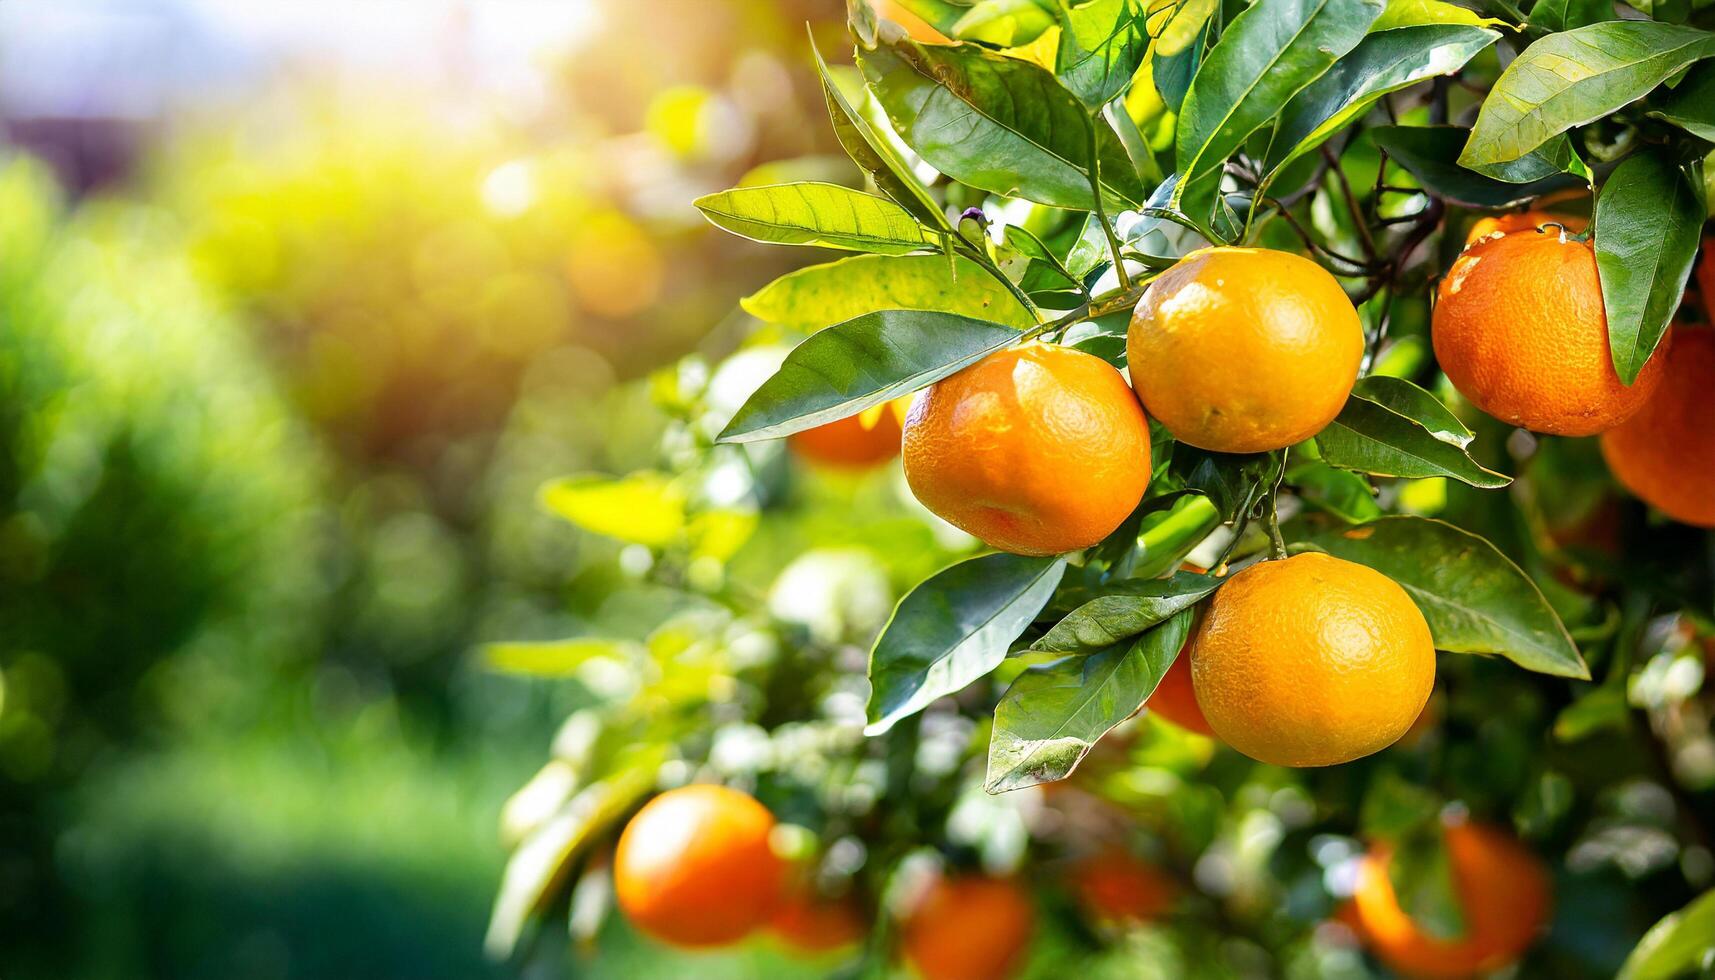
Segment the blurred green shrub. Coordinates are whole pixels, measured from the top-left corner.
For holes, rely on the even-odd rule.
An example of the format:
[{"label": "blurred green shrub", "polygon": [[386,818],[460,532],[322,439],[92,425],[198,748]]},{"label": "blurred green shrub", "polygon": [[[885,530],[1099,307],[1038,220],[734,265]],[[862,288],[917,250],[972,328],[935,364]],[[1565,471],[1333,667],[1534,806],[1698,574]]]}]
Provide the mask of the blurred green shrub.
[{"label": "blurred green shrub", "polygon": [[97,203],[68,216],[42,167],[19,159],[0,167],[0,431],[0,670],[5,690],[0,725],[0,931],[27,934],[53,914],[47,878],[54,793],[135,737],[219,721],[252,721],[267,703],[255,678],[278,676],[303,657],[317,631],[322,600],[322,458],[277,393],[234,320],[200,287],[157,211]]}]

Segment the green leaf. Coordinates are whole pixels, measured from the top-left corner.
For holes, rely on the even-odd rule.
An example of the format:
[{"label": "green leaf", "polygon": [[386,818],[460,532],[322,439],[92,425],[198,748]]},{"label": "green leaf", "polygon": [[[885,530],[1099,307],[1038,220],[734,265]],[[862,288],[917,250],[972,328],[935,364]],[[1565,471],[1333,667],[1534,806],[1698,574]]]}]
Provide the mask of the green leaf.
[{"label": "green leaf", "polygon": [[1031,650],[1043,652],[1088,653],[1120,643],[1191,607],[1217,589],[1224,580],[1215,576],[1181,572],[1167,579],[1123,583],[1130,587],[1125,593],[1100,596],[1085,602],[1067,615],[1032,645]]},{"label": "green leaf", "polygon": [[1440,0],[1388,0],[1384,11],[1371,27],[1372,33],[1408,27],[1431,25],[1460,25],[1476,27],[1507,27],[1507,22],[1498,18],[1484,17],[1466,8]]},{"label": "green leaf", "polygon": [[1702,139],[1715,142],[1715,62],[1705,62],[1694,67],[1681,83],[1654,108],[1647,114],[1671,123]]},{"label": "green leaf", "polygon": [[1248,514],[1264,495],[1279,465],[1279,452],[1251,454],[1228,454],[1206,451],[1181,443],[1174,447],[1173,471],[1184,473],[1186,487],[1208,498],[1220,513],[1223,521],[1231,521],[1243,514]]},{"label": "green leaf", "polygon": [[1177,126],[1176,158],[1181,179],[1175,191],[1173,204],[1198,221],[1209,221],[1215,211],[1222,166],[1252,133],[1275,120],[1289,101],[1361,41],[1382,10],[1381,0],[1259,0],[1236,16],[1198,70],[1187,93]]},{"label": "green leaf", "polygon": [[1030,43],[1057,23],[1051,10],[1035,0],[980,0],[950,25],[949,35],[956,38],[977,41],[1002,47],[1012,47]]},{"label": "green leaf", "polygon": [[1088,107],[1099,108],[1123,92],[1141,64],[1150,43],[1145,5],[1133,0],[1093,0],[1080,6],[1066,6],[1062,12],[1063,28],[1060,39],[1056,73],[1064,85]]},{"label": "green leaf", "polygon": [[693,202],[710,222],[734,234],[760,242],[815,246],[895,255],[939,247],[939,241],[901,206],[889,200],[834,184],[803,182],[791,184],[738,188],[705,196]]},{"label": "green leaf", "polygon": [[1186,94],[1218,29],[1213,13],[1219,5],[1217,0],[1185,0],[1177,10],[1147,58],[1151,63],[1151,75],[1158,93],[1166,106],[1176,113],[1181,111]]},{"label": "green leaf", "polygon": [[538,492],[539,502],[544,509],[588,531],[630,543],[661,547],[673,542],[686,526],[684,491],[666,475],[645,471],[618,478],[597,474],[574,475],[549,481]]},{"label": "green leaf", "polygon": [[1297,495],[1304,501],[1349,523],[1361,523],[1382,516],[1383,512],[1375,499],[1374,490],[1362,476],[1350,471],[1336,468],[1319,460],[1308,460],[1291,465],[1286,474],[1286,482],[1297,488]]},{"label": "green leaf", "polygon": [[[860,65],[900,136],[934,167],[961,182],[1004,196],[1019,197],[1051,206],[1089,210],[1095,205],[1090,187],[1089,121],[1084,108],[1050,73],[1034,64],[990,53],[970,45],[921,45],[906,38],[859,53]],[[1135,206],[1144,196],[1120,139],[1102,119],[1096,125],[1105,205],[1117,210]]]},{"label": "green leaf", "polygon": [[1659,152],[1641,152],[1628,158],[1609,176],[1596,200],[1594,246],[1607,316],[1609,345],[1616,372],[1624,383],[1632,384],[1661,340],[1679,306],[1694,262],[1705,214],[1702,196],[1682,170]]},{"label": "green leaf", "polygon": [[836,138],[850,158],[875,181],[877,188],[928,227],[939,232],[951,232],[951,225],[945,214],[915,177],[884,134],[854,108],[840,89],[812,39],[811,47]]},{"label": "green leaf", "polygon": [[1548,35],[1527,47],[1504,71],[1485,100],[1459,162],[1467,166],[1502,163],[1518,159],[1556,135],[1605,116],[1643,96],[1690,64],[1715,53],[1715,35],[1685,26],[1644,21],[1613,21]]},{"label": "green leaf", "polygon": [[1510,484],[1511,478],[1482,467],[1466,451],[1472,434],[1431,394],[1403,379],[1373,376],[1360,380],[1336,419],[1315,437],[1322,459],[1331,466],[1375,475],[1407,478],[1450,477],[1479,488],[1498,488]]},{"label": "green leaf", "polygon": [[1577,179],[1563,172],[1532,183],[1517,183],[1484,176],[1459,165],[1456,158],[1468,138],[1468,130],[1454,126],[1434,126],[1383,126],[1369,130],[1378,147],[1387,151],[1391,161],[1406,169],[1428,191],[1455,204],[1478,209],[1500,209],[1529,201],[1547,192],[1577,185]]},{"label": "green leaf", "polygon": [[1454,72],[1500,37],[1497,31],[1459,24],[1435,24],[1372,32],[1327,72],[1293,98],[1284,111],[1265,158],[1265,168],[1270,177],[1363,115],[1383,96],[1430,77]]},{"label": "green leaf", "polygon": [[1669,914],[1652,926],[1629,955],[1616,976],[1616,980],[1667,980],[1690,975],[1702,966],[1715,948],[1715,889],[1705,893],[1680,910]]},{"label": "green leaf", "polygon": [[1488,541],[1445,522],[1410,516],[1395,516],[1348,528],[1331,529],[1312,534],[1293,550],[1312,548],[1374,568],[1393,579],[1409,593],[1428,621],[1437,648],[1449,652],[1499,655],[1536,672],[1588,680],[1589,673],[1564,625],[1531,579]]},{"label": "green leaf", "polygon": [[760,320],[816,328],[887,309],[939,311],[979,318],[1023,328],[1034,325],[1034,317],[1022,309],[1015,297],[977,264],[965,257],[864,255],[800,269],[781,277],[740,302],[743,309]]},{"label": "green leaf", "polygon": [[1081,283],[1040,239],[1022,226],[1010,225],[1004,228],[996,260],[999,267],[1035,301],[1053,309],[1072,307],[1088,299],[1088,294]]},{"label": "green leaf", "polygon": [[866,314],[822,330],[799,344],[776,372],[742,406],[717,439],[722,442],[746,442],[783,436],[857,413],[866,408],[925,387],[1019,340],[1020,331],[1004,325],[949,313],[926,311],[889,310]]},{"label": "green leaf", "polygon": [[1119,645],[1088,656],[1064,658],[1028,668],[1017,677],[997,705],[989,752],[985,791],[998,793],[1060,779],[1070,774],[1099,738],[1142,707],[1168,671],[1190,632],[1192,613],[1187,608],[1145,634],[1135,642]]},{"label": "green leaf", "polygon": [[1065,571],[1064,559],[1025,557],[997,552],[960,562],[923,581],[901,600],[872,650],[868,669],[871,686],[866,734],[877,735],[941,697],[956,692],[994,670],[1005,658],[1010,644],[1025,630],[1053,593]]},{"label": "green leaf", "polygon": [[1561,32],[1617,19],[1611,0],[1539,0],[1531,8],[1528,20],[1529,25],[1551,32]]},{"label": "green leaf", "polygon": [[1568,133],[1560,133],[1518,159],[1499,163],[1483,163],[1470,165],[1475,172],[1504,182],[1523,183],[1547,179],[1560,174],[1572,174],[1588,184],[1594,183],[1592,173],[1577,152]]},{"label": "green leaf", "polygon": [[1652,20],[1675,23],[1683,23],[1689,18],[1692,5],[1691,0],[1625,0],[1626,4]]},{"label": "green leaf", "polygon": [[531,915],[548,902],[578,855],[652,789],[658,768],[668,755],[664,745],[645,745],[630,750],[607,775],[582,789],[516,848],[506,863],[483,945],[490,956],[499,959],[511,956]]},{"label": "green leaf", "polygon": [[647,653],[640,645],[630,641],[594,638],[573,638],[546,642],[505,642],[486,644],[480,649],[484,666],[491,670],[539,677],[554,678],[571,676],[591,660],[605,659],[628,663],[640,660]]},{"label": "green leaf", "polygon": [[1605,685],[1588,692],[1562,710],[1556,717],[1553,727],[1553,733],[1556,739],[1563,742],[1575,742],[1603,730],[1624,730],[1629,720],[1630,710],[1623,688]]}]

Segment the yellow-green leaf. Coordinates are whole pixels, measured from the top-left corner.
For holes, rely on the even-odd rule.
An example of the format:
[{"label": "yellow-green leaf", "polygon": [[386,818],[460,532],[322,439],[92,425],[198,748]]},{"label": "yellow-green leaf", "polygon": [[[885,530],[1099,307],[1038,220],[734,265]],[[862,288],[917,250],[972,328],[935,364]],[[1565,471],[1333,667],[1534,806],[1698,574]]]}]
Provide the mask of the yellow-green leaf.
[{"label": "yellow-green leaf", "polygon": [[542,507],[588,531],[631,543],[660,547],[672,542],[686,526],[684,491],[663,474],[641,471],[620,479],[599,475],[579,475],[560,478],[546,483],[538,494]]}]

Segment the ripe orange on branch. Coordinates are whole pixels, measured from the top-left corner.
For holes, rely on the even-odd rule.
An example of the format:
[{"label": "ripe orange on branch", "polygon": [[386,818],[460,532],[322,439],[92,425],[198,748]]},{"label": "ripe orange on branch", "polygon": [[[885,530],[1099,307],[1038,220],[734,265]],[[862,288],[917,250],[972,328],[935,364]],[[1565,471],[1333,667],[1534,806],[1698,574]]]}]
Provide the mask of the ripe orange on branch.
[{"label": "ripe orange on branch", "polygon": [[1517,960],[1532,944],[1549,916],[1552,899],[1550,880],[1539,859],[1504,831],[1480,824],[1462,823],[1446,827],[1444,832],[1455,892],[1464,918],[1464,935],[1444,938],[1428,932],[1401,907],[1388,873],[1393,850],[1385,844],[1374,845],[1362,862],[1350,913],[1363,939],[1385,963],[1405,976],[1425,978],[1468,977],[1495,971]]},{"label": "ripe orange on branch", "polygon": [[1280,449],[1312,437],[1337,416],[1355,383],[1364,347],[1364,335],[1355,308],[1332,275],[1312,261],[1284,251],[1217,246],[1192,252],[1150,284],[1135,309],[1128,332],[1127,355],[1132,382],[1147,411],[1181,441],[1202,449],[1234,454]]},{"label": "ripe orange on branch", "polygon": [[909,399],[896,399],[855,415],[840,419],[791,435],[787,442],[793,452],[812,463],[833,469],[861,470],[882,464],[898,455],[901,447],[902,425]]},{"label": "ripe orange on branch", "polygon": [[1222,741],[1254,759],[1276,765],[1302,767],[1340,764],[1381,750],[1405,734],[1424,707],[1435,682],[1435,653],[1427,622],[1402,587],[1372,568],[1319,553],[1306,553],[1282,560],[1263,561],[1241,570],[1215,594],[1191,643],[1190,666],[1196,700],[1209,726]]},{"label": "ripe orange on branch", "polygon": [[1193,686],[1188,645],[1176,659],[1146,703],[1147,709],[1183,729],[1207,737],[1215,736],[1197,703]]},{"label": "ripe orange on branch", "polygon": [[1546,231],[1516,233],[1477,242],[1463,252],[1442,281],[1432,319],[1432,340],[1438,363],[1461,394],[1479,408],[1503,422],[1545,433],[1572,436],[1593,435],[1616,426],[1637,412],[1660,383],[1664,351],[1656,350],[1632,386],[1622,383],[1612,364],[1607,321],[1593,245],[1569,238],[1551,228]]},{"label": "ripe orange on branch", "polygon": [[1151,472],[1149,430],[1141,408],[1119,372],[1099,358],[1070,348],[1033,342],[998,352],[919,393],[904,426],[904,469],[912,493],[932,512],[997,549],[1023,555],[1053,555],[1093,546],[1117,528],[1142,499]]},{"label": "ripe orange on branch", "polygon": [[1602,435],[1601,449],[1614,476],[1631,492],[1679,522],[1715,529],[1715,327],[1676,328],[1659,389],[1630,420]]},{"label": "ripe orange on branch", "polygon": [[686,948],[719,946],[739,941],[769,918],[781,896],[785,867],[768,842],[776,820],[764,806],[745,793],[718,785],[692,785],[662,793],[640,809],[623,830],[614,855],[613,874],[617,901],[634,926],[657,939]]},{"label": "ripe orange on branch", "polygon": [[902,947],[906,961],[922,980],[1004,980],[1020,965],[1035,925],[1035,908],[1026,892],[1012,880],[978,876],[937,878],[909,916],[902,931]]},{"label": "ripe orange on branch", "polygon": [[[1557,225],[1572,233],[1582,233],[1588,225],[1588,218],[1571,215],[1563,215],[1540,209],[1534,208],[1529,210],[1482,217],[1473,224],[1467,235],[1466,245],[1494,236],[1541,229],[1545,226]],[[1558,231],[1549,227],[1548,232]]]}]

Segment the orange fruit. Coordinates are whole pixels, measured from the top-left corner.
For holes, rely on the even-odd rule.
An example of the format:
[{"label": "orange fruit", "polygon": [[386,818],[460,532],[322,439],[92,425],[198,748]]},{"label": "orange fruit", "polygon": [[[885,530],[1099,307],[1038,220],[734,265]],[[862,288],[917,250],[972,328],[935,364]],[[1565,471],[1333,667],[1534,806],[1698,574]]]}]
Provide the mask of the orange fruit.
[{"label": "orange fruit", "polygon": [[1396,971],[1412,978],[1455,978],[1490,973],[1515,961],[1529,948],[1549,916],[1552,901],[1550,877],[1538,858],[1504,831],[1476,823],[1449,824],[1444,831],[1455,891],[1464,916],[1464,936],[1444,939],[1424,931],[1399,904],[1387,871],[1392,851],[1387,844],[1375,844],[1360,864],[1357,887],[1351,907],[1358,931],[1377,956]]},{"label": "orange fruit", "polygon": [[1168,721],[1188,731],[1207,737],[1215,736],[1196,701],[1192,679],[1188,649],[1182,650],[1146,703],[1148,709]]},{"label": "orange fruit", "polygon": [[655,938],[680,947],[709,947],[734,943],[767,920],[780,898],[785,867],[768,843],[776,821],[765,807],[745,793],[717,785],[693,785],[662,793],[640,809],[623,830],[614,855],[613,876],[618,903],[634,926]]},{"label": "orange fruit", "polygon": [[1633,385],[1622,384],[1611,362],[1607,323],[1593,247],[1589,242],[1566,239],[1552,229],[1547,232],[1523,232],[1477,242],[1462,252],[1440,285],[1432,320],[1432,340],[1438,362],[1456,388],[1478,408],[1505,422],[1540,432],[1573,436],[1592,435],[1614,427],[1638,411],[1660,381],[1662,356],[1652,356]]},{"label": "orange fruit", "polygon": [[1225,743],[1260,762],[1296,767],[1340,764],[1375,752],[1399,740],[1420,714],[1434,685],[1435,655],[1428,623],[1402,587],[1372,568],[1319,553],[1306,553],[1285,559],[1260,562],[1235,573],[1210,601],[1190,648],[1190,664],[1196,700],[1211,729]]},{"label": "orange fruit", "polygon": [[1003,980],[1021,963],[1035,925],[1035,908],[1025,891],[1011,880],[977,876],[943,877],[934,882],[905,922],[900,939],[905,959],[922,980]]},{"label": "orange fruit", "polygon": [[997,352],[919,393],[906,419],[903,439],[904,471],[913,494],[932,512],[997,549],[1024,555],[1052,555],[1093,546],[1117,528],[1142,499],[1151,472],[1148,423],[1121,374],[1102,359],[1070,348],[1032,342]]},{"label": "orange fruit", "polygon": [[822,954],[860,943],[868,933],[867,920],[855,898],[849,895],[833,898],[818,896],[811,887],[805,885],[791,890],[778,906],[769,923],[769,929],[790,947],[807,954]]},{"label": "orange fruit", "polygon": [[790,435],[787,442],[793,452],[810,462],[834,469],[865,469],[884,463],[900,454],[902,423],[909,399],[897,399],[854,415]]},{"label": "orange fruit", "polygon": [[1288,446],[1312,437],[1338,415],[1356,380],[1365,342],[1357,312],[1336,279],[1316,263],[1297,255],[1269,249],[1218,247],[1191,252],[1151,283],[1135,308],[1128,333],[1127,354],[1132,382],[1149,415],[1162,423],[1179,440],[1201,449],[1233,453],[1263,452]]},{"label": "orange fruit", "polygon": [[1600,447],[1612,473],[1629,491],[1677,521],[1707,528],[1715,528],[1715,396],[1715,329],[1679,327],[1675,330],[1659,390],[1627,421],[1601,435]]},{"label": "orange fruit", "polygon": [[1482,217],[1473,224],[1467,235],[1466,245],[1487,237],[1537,229],[1547,224],[1558,224],[1571,233],[1582,233],[1588,224],[1588,218],[1572,215],[1564,215],[1534,208],[1529,210]]},{"label": "orange fruit", "polygon": [[1178,888],[1174,881],[1152,865],[1119,848],[1110,848],[1079,861],[1073,866],[1070,875],[1075,894],[1088,915],[1099,921],[1126,924],[1135,924],[1158,919],[1170,910],[1177,896]]}]

